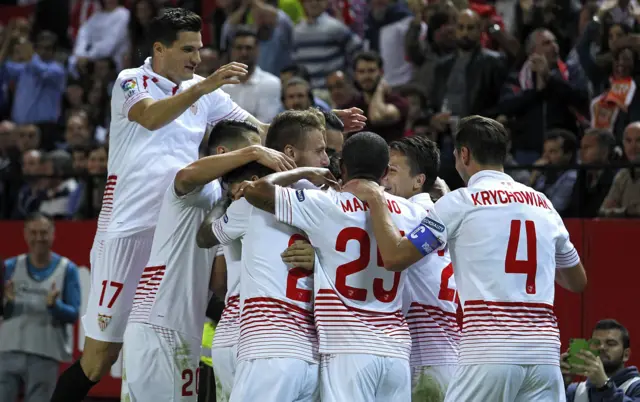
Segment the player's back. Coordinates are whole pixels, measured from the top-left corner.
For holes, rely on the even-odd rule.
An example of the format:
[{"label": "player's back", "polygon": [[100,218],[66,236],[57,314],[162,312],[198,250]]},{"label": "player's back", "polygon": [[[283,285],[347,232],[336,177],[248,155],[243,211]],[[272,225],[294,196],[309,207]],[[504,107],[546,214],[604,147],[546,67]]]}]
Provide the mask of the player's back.
[{"label": "player's back", "polygon": [[504,363],[511,364],[558,364],[559,334],[553,308],[557,251],[568,241],[568,235],[560,218],[550,202],[544,195],[516,182],[503,172],[483,171],[473,176],[467,187],[447,194],[435,204],[436,211],[447,227],[449,248],[455,272],[455,277],[464,311],[464,320],[460,353],[460,364]]},{"label": "player's back", "polygon": [[158,224],[154,238],[151,255],[139,283],[129,321],[147,323],[174,330],[196,339],[201,338],[207,304],[211,271],[215,250],[198,248],[195,239],[199,227],[211,207],[221,196],[221,189],[218,181],[208,184],[201,190],[181,197],[176,195],[173,184],[167,189],[163,198]]},{"label": "player's back", "polygon": [[[428,255],[407,269],[407,276],[404,294],[404,309],[412,340],[411,367],[424,367],[438,365],[456,365],[458,361],[458,353],[460,337],[460,330],[457,320],[457,309],[459,301],[453,267],[448,248]],[[421,193],[408,200],[421,206],[429,213],[434,209],[434,204],[428,193]]]},{"label": "player's back", "polygon": [[[360,353],[409,359],[411,344],[408,328],[402,312],[402,296],[405,273],[393,272],[385,270],[370,223],[368,205],[350,193],[340,193],[330,190],[322,197],[332,200],[322,207],[322,225],[312,230],[305,229],[318,254],[321,268],[316,270],[315,278],[316,284],[315,314],[321,353]],[[424,209],[401,198],[386,193],[387,203],[394,222],[403,233],[412,229],[427,215]],[[296,196],[302,205],[306,196],[313,198],[314,190],[296,191]]]}]

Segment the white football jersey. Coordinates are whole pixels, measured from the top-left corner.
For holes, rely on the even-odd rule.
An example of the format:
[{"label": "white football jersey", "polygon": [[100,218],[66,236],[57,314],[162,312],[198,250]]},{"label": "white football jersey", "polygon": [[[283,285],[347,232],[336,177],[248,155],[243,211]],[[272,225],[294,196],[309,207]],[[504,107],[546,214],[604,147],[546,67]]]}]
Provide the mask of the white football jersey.
[{"label": "white football jersey", "polygon": [[[448,249],[427,255],[408,269],[404,295],[404,309],[412,340],[411,367],[421,367],[443,365],[456,365],[458,361],[458,353],[460,338],[460,329],[457,322],[457,308],[459,302],[453,268]],[[421,206],[426,210],[428,214],[433,214],[434,205],[428,193],[421,193],[408,200]]]},{"label": "white football jersey", "polygon": [[136,293],[129,321],[147,323],[174,330],[196,339],[201,339],[209,297],[209,286],[213,261],[216,253],[215,248],[201,250],[196,243],[196,237],[199,227],[214,203],[220,199],[222,194],[219,182],[215,181],[182,196],[176,195],[173,181],[166,191],[161,203],[160,214],[154,237],[149,261],[140,280]]},{"label": "white football jersey", "polygon": [[240,319],[240,284],[242,247],[240,239],[236,239],[221,247],[226,262],[227,272],[227,292],[225,296],[225,306],[222,312],[221,317],[216,327],[215,335],[213,340],[212,349],[217,348],[229,347],[237,344],[240,331],[239,317]]},{"label": "white football jersey", "polygon": [[[368,206],[349,193],[341,193],[331,190],[296,190],[277,186],[275,213],[278,220],[299,228],[307,234],[317,253],[321,266],[315,270],[315,315],[321,354],[359,353],[409,359],[411,343],[408,327],[402,312],[402,297],[405,273],[391,272],[384,269],[369,220]],[[426,216],[426,211],[421,207],[401,198],[386,193],[387,202],[394,222],[401,231],[409,231]]]},{"label": "white football jersey", "polygon": [[177,86],[168,79],[153,72],[149,58],[142,67],[120,71],[113,88],[111,102],[111,120],[109,140],[108,178],[104,193],[102,207],[98,220],[98,233],[107,237],[127,236],[155,226],[157,221],[163,194],[179,169],[198,159],[198,150],[208,124],[214,124],[223,119],[245,120],[248,114],[234,103],[228,95],[219,89],[202,97],[178,118],[158,130],[150,131],[128,119],[129,109],[142,99],[163,100],[192,86],[204,78],[198,76]]},{"label": "white football jersey", "polygon": [[435,205],[435,211],[447,228],[449,249],[464,315],[459,364],[517,364],[521,365],[544,364],[559,365],[560,340],[556,317],[553,310],[556,270],[575,266],[580,260],[561,218],[545,195],[515,181],[508,175],[500,172],[484,170],[472,176],[467,186],[445,195]]},{"label": "white football jersey", "polygon": [[313,317],[313,273],[299,268],[289,269],[281,258],[281,253],[296,240],[306,238],[295,228],[277,221],[273,215],[252,206],[243,197],[230,205],[225,215],[213,223],[213,231],[223,245],[238,239],[242,239],[242,268],[240,278],[240,334],[238,342],[238,361],[259,358],[293,358],[318,363],[318,351],[317,338]]}]

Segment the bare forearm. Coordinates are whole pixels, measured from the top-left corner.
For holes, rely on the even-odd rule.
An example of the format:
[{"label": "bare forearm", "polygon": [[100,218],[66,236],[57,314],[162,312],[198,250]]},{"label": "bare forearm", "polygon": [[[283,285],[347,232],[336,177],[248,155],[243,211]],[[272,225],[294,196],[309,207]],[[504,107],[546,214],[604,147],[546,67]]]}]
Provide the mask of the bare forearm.
[{"label": "bare forearm", "polygon": [[379,91],[377,91],[372,98],[369,107],[369,117],[372,122],[377,122],[384,121],[390,123],[399,120],[399,112],[397,108],[392,104],[385,103],[384,99],[384,95]]},{"label": "bare forearm", "polygon": [[289,171],[275,173],[267,176],[248,185],[244,190],[244,196],[247,201],[254,206],[267,212],[271,213],[275,213],[275,190],[276,186],[287,187],[305,178],[305,168],[298,168],[293,170]]},{"label": "bare forearm", "polygon": [[158,130],[173,121],[181,115],[204,94],[198,85],[195,85],[180,93],[162,100],[152,101],[143,100],[132,107],[129,113],[129,120],[136,121],[144,127],[151,131]]},{"label": "bare forearm", "polygon": [[369,202],[370,214],[373,229],[383,261],[389,261],[397,253],[398,247],[403,237],[394,223],[388,210],[386,201],[383,196]]},{"label": "bare forearm", "polygon": [[178,172],[176,176],[175,185],[176,189],[179,194],[186,194],[192,191],[196,188],[204,185],[214,180],[239,167],[256,160],[258,155],[256,147],[251,146],[242,149],[219,155],[215,155],[202,158],[192,163]]},{"label": "bare forearm", "polygon": [[221,201],[217,202],[201,224],[196,235],[196,243],[199,248],[208,249],[220,244],[220,243],[213,231],[213,222],[223,216],[228,206],[229,201]]}]

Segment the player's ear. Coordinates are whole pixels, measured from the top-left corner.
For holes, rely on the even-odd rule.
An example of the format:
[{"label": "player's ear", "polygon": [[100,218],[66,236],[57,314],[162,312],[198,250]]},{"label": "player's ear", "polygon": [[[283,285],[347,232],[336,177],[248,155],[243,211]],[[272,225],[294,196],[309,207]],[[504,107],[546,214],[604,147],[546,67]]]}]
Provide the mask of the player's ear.
[{"label": "player's ear", "polygon": [[624,363],[625,363],[630,359],[630,355],[631,351],[630,348],[625,348],[627,349],[624,349],[622,358],[623,362]]},{"label": "player's ear", "polygon": [[295,149],[294,147],[290,145],[286,145],[283,153],[291,158],[295,160]]},{"label": "player's ear", "polygon": [[153,47],[154,54],[155,53],[161,54],[164,52],[165,48],[165,46],[160,42],[154,42]]},{"label": "player's ear", "polygon": [[414,179],[414,189],[421,189],[425,183],[426,177],[424,174],[418,174]]},{"label": "player's ear", "polygon": [[218,155],[223,154],[227,152],[227,149],[223,146],[217,146],[216,149],[216,154]]},{"label": "player's ear", "polygon": [[471,160],[471,156],[469,148],[462,146],[460,149],[460,156],[464,165],[466,166],[469,165],[469,164]]},{"label": "player's ear", "polygon": [[252,181],[256,181],[260,178],[256,175],[252,175],[250,179]]},{"label": "player's ear", "polygon": [[389,168],[388,164],[385,168],[385,169],[381,178],[380,178],[381,180],[385,178],[388,174],[389,172]]}]

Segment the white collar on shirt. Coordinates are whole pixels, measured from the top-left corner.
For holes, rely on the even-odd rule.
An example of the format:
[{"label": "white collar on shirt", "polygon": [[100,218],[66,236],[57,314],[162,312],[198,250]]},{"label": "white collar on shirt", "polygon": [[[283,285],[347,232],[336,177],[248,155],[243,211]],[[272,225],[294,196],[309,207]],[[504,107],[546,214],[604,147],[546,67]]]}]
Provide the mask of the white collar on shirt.
[{"label": "white collar on shirt", "polygon": [[467,187],[471,187],[478,182],[485,179],[491,179],[489,178],[495,179],[513,182],[514,181],[512,177],[505,173],[493,170],[482,170],[472,175],[467,184]]},{"label": "white collar on shirt", "polygon": [[165,92],[174,94],[177,92],[181,85],[177,85],[173,82],[167,78],[160,75],[154,72],[151,63],[153,58],[148,57],[145,61],[142,67],[145,73],[152,77],[154,82],[161,89]]}]

